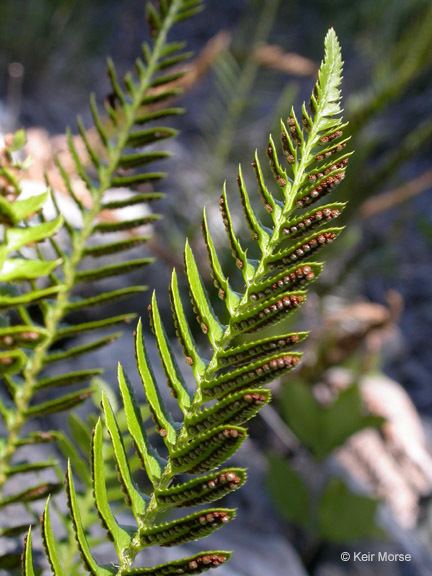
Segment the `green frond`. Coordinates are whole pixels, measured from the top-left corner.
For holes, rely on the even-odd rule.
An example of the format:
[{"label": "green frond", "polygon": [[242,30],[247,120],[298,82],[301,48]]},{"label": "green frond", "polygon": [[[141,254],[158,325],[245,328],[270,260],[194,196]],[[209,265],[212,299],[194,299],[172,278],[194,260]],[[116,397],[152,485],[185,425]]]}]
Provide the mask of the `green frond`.
[{"label": "green frond", "polygon": [[[325,41],[325,55],[311,100],[310,109],[303,105],[300,122],[293,111],[282,127],[282,155],[271,137],[267,149],[271,178],[267,184],[257,154],[253,166],[257,181],[256,190],[272,217],[272,227],[263,226],[241,169],[238,178],[239,195],[246,221],[252,234],[252,246],[237,236],[225,186],[220,204],[229,246],[243,283],[239,293],[233,291],[222,268],[205,213],[203,220],[203,233],[216,290],[226,307],[223,322],[212,305],[213,295],[206,285],[189,242],[184,246],[185,278],[194,313],[207,339],[205,356],[196,340],[187,315],[178,274],[173,271],[170,287],[172,318],[193,385],[187,385],[168,340],[155,294],[149,307],[150,323],[169,388],[177,402],[183,421],[178,425],[170,414],[143,336],[142,321],[138,324],[135,343],[137,370],[144,391],[144,401],[140,407],[135,397],[133,386],[120,366],[118,376],[122,405],[117,414],[104,394],[102,398],[103,418],[97,421],[93,436],[91,481],[94,491],[94,501],[102,523],[113,542],[118,564],[111,574],[195,574],[224,563],[229,557],[225,552],[208,552],[153,568],[134,568],[134,561],[139,552],[151,545],[172,546],[203,538],[234,518],[235,511],[224,508],[204,509],[170,519],[169,513],[178,508],[191,507],[215,501],[240,487],[246,481],[246,471],[233,467],[219,468],[236,453],[248,436],[245,423],[270,401],[271,393],[264,385],[299,365],[301,353],[291,349],[306,338],[306,332],[290,333],[273,327],[304,303],[308,286],[321,272],[323,263],[310,261],[310,257],[336,238],[342,229],[328,226],[343,211],[344,203],[333,203],[311,210],[304,208],[321,197],[342,179],[348,157],[342,149],[333,151],[338,142],[344,142],[340,103],[342,63],[339,45],[334,31],[329,31]],[[105,568],[96,564],[88,537],[90,526],[84,526],[79,514],[70,465],[67,480],[71,512],[84,570],[92,574],[105,574]],[[196,8],[197,2],[166,0],[149,9],[148,15],[154,34],[160,33],[164,15],[176,4],[183,6],[176,16],[181,17]],[[126,530],[119,523],[115,505],[120,485],[125,498],[125,506],[134,525]],[[164,443],[156,442],[142,415],[142,409],[148,410]],[[107,480],[114,460],[119,478],[112,488]],[[144,488],[134,464],[137,458],[149,481]],[[134,80],[129,78],[126,89],[117,96],[121,100],[134,92]],[[144,47],[144,64],[151,57],[149,49]],[[331,154],[331,160],[323,162],[322,152]],[[125,417],[122,428],[119,421],[123,410]],[[81,442],[88,446],[88,433]],[[247,256],[251,252],[258,255],[252,260]],[[104,446],[104,429],[109,439]],[[267,326],[273,326],[271,334],[266,333]]]}]

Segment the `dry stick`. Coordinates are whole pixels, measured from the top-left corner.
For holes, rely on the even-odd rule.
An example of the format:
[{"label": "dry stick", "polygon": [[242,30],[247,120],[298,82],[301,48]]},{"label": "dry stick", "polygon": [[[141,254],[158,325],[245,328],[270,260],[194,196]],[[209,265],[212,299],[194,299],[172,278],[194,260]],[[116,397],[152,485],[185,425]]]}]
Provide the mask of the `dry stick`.
[{"label": "dry stick", "polygon": [[432,170],[428,170],[416,178],[394,189],[370,199],[363,203],[360,209],[360,218],[367,219],[375,216],[393,208],[423,193],[432,187]]},{"label": "dry stick", "polygon": [[261,66],[269,68],[291,75],[302,77],[314,76],[318,68],[317,64],[311,60],[307,58],[292,52],[285,52],[280,46],[276,45],[267,44],[257,48],[255,52],[255,59]]}]

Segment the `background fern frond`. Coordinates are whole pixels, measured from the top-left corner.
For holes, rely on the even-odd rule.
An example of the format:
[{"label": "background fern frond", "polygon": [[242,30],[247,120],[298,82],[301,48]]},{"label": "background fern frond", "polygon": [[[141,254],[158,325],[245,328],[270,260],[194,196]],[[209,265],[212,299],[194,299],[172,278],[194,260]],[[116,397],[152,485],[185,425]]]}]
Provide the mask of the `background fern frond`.
[{"label": "background fern frond", "polygon": [[[234,468],[217,469],[241,447],[247,436],[245,423],[270,401],[270,393],[262,385],[298,365],[301,355],[290,348],[305,338],[305,333],[266,334],[264,327],[273,325],[305,301],[305,291],[291,290],[290,283],[308,283],[321,273],[322,264],[308,261],[309,252],[316,252],[336,237],[340,229],[326,227],[329,218],[314,219],[319,231],[309,234],[309,221],[317,215],[308,208],[342,179],[346,164],[342,146],[324,166],[321,156],[329,147],[344,141],[340,102],[342,63],[339,44],[334,31],[330,29],[325,40],[325,55],[311,100],[311,111],[303,107],[301,125],[292,111],[282,131],[282,139],[293,153],[294,160],[283,166],[273,139],[269,140],[268,155],[273,179],[268,186],[258,176],[258,188],[264,185],[275,211],[272,228],[265,227],[252,210],[253,203],[240,172],[239,190],[246,217],[253,226],[255,259],[248,258],[253,246],[240,244],[228,206],[228,192],[223,190],[222,212],[229,243],[243,279],[241,291],[234,295],[218,259],[208,223],[204,218],[204,234],[220,298],[226,303],[226,322],[212,308],[212,299],[203,283],[195,256],[187,241],[184,252],[186,277],[190,296],[198,324],[208,341],[206,347],[211,356],[208,360],[195,341],[183,302],[177,274],[173,273],[171,287],[172,312],[178,338],[195,380],[192,402],[185,389],[183,376],[172,360],[155,297],[149,307],[151,321],[161,359],[169,378],[169,387],[178,393],[183,422],[179,424],[170,415],[153,373],[140,323],[136,334],[137,368],[156,428],[165,445],[152,441],[146,429],[130,383],[120,365],[118,376],[129,436],[133,439],[152,489],[142,490],[128,460],[118,418],[106,395],[102,400],[104,419],[97,423],[94,434],[92,474],[97,508],[114,544],[117,566],[108,570],[97,561],[97,552],[91,549],[87,535],[91,526],[84,526],[76,504],[76,486],[69,467],[67,478],[70,512],[82,558],[82,568],[92,574],[174,574],[180,565],[183,573],[196,574],[227,561],[225,553],[204,552],[208,563],[187,559],[152,568],[134,568],[135,560],[140,551],[152,545],[171,546],[208,536],[234,518],[235,511],[224,508],[209,508],[171,519],[165,517],[167,513],[179,507],[210,503],[243,485],[246,471]],[[109,468],[103,460],[102,426],[108,433],[119,478],[134,529],[130,532],[123,530],[108,496],[106,478]],[[305,235],[300,244],[291,224]],[[335,218],[340,206],[334,206],[328,209]],[[244,334],[257,332],[256,336],[244,338]],[[263,173],[257,156],[258,175]],[[184,479],[182,475],[194,475],[193,479]],[[281,267],[288,280],[281,276]]]},{"label": "background fern frond", "polygon": [[[78,138],[68,131],[67,144],[75,175],[69,174],[59,158],[57,164],[66,193],[75,205],[80,219],[73,222],[59,195],[53,194],[51,208],[57,216],[48,222],[42,215],[38,224],[31,227],[18,226],[19,222],[40,209],[46,196],[21,201],[17,196],[19,191],[12,167],[5,165],[0,175],[5,184],[6,195],[1,195],[0,210],[6,229],[0,252],[0,281],[11,282],[26,280],[31,288],[21,295],[5,288],[0,304],[1,309],[11,308],[21,321],[10,330],[3,326],[0,336],[6,344],[0,351],[0,368],[4,383],[0,403],[6,436],[0,448],[0,500],[4,507],[9,501],[1,496],[7,484],[26,424],[32,419],[71,409],[89,397],[93,389],[88,384],[96,369],[50,372],[53,365],[85,355],[115,340],[120,334],[111,332],[114,326],[130,322],[136,316],[106,310],[96,318],[88,315],[94,306],[118,301],[127,296],[141,293],[145,288],[142,284],[118,290],[103,287],[89,297],[83,297],[82,285],[142,270],[152,262],[153,258],[130,256],[131,250],[144,244],[149,236],[142,229],[159,219],[158,215],[149,213],[143,206],[162,195],[147,188],[165,175],[149,168],[169,155],[163,150],[154,150],[156,144],[176,135],[176,130],[164,125],[163,120],[181,112],[168,106],[173,84],[181,74],[171,68],[188,57],[183,43],[169,42],[167,37],[172,26],[201,10],[202,2],[185,0],[167,0],[147,10],[153,39],[142,47],[142,55],[136,62],[136,69],[121,81],[113,63],[109,61],[108,70],[112,91],[105,104],[106,113],[102,114],[94,97],[89,101],[94,128],[91,134],[78,118]],[[114,211],[135,207],[136,218],[106,221]],[[28,243],[37,243],[50,238],[50,244],[44,249],[37,247],[31,258],[20,254]],[[76,343],[76,336],[101,330],[109,331],[107,335]],[[121,264],[102,258],[113,254],[126,254]],[[62,224],[62,239],[52,237]],[[45,284],[37,283],[42,276],[46,278]],[[130,234],[129,238],[117,237],[124,233]],[[36,300],[38,306],[28,308]],[[40,489],[40,498],[47,495]]]}]

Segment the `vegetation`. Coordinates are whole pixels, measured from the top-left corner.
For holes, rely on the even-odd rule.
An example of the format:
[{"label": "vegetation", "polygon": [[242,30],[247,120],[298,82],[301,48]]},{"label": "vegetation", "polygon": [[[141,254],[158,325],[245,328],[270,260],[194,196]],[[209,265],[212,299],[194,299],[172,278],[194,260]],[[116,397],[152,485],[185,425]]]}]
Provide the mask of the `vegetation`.
[{"label": "vegetation", "polygon": [[[298,365],[301,354],[290,350],[307,334],[265,332],[305,302],[307,286],[319,275],[323,266],[309,258],[337,237],[342,228],[324,226],[339,216],[345,206],[338,202],[309,208],[343,179],[348,158],[340,105],[342,62],[336,34],[330,29],[325,42],[325,55],[308,109],[304,104],[300,121],[293,110],[281,127],[281,139],[286,168],[281,162],[277,148],[271,136],[267,148],[274,189],[268,186],[258,154],[252,163],[267,214],[261,221],[240,168],[238,179],[240,197],[254,243],[246,249],[235,231],[226,188],[219,202],[233,258],[241,274],[241,288],[234,290],[232,281],[224,274],[205,213],[202,227],[214,283],[226,309],[223,319],[215,314],[190,244],[184,250],[186,275],[193,308],[209,346],[210,359],[206,359],[196,343],[182,300],[178,274],[173,270],[170,292],[172,312],[178,338],[195,381],[195,390],[186,384],[163,325],[155,293],[149,308],[151,325],[168,382],[178,404],[181,423],[173,419],[166,409],[150,363],[140,320],[136,333],[137,368],[145,391],[147,404],[165,446],[162,452],[151,440],[129,381],[121,365],[117,374],[125,418],[117,416],[106,392],[102,393],[102,416],[95,424],[91,445],[91,483],[96,509],[116,551],[115,569],[95,560],[88,537],[92,527],[84,522],[70,458],[66,478],[69,517],[81,556],[82,568],[93,574],[154,574],[197,573],[224,563],[230,557],[228,552],[210,551],[155,568],[134,568],[135,558],[144,547],[154,545],[170,546],[204,537],[235,517],[235,510],[211,507],[164,523],[160,518],[170,510],[212,502],[241,487],[247,478],[245,469],[219,467],[239,448],[248,435],[244,424],[270,401],[270,391],[262,386]],[[150,263],[149,259],[134,259],[82,269],[82,261],[124,252],[148,240],[145,236],[100,243],[98,235],[135,229],[155,219],[154,215],[114,223],[101,221],[101,213],[156,199],[158,194],[125,192],[122,199],[107,199],[112,188],[130,189],[162,178],[162,173],[147,171],[148,164],[166,157],[166,153],[143,147],[174,135],[173,129],[147,124],[181,112],[159,104],[176,94],[171,87],[181,73],[166,71],[186,58],[182,44],[168,42],[167,35],[172,25],[201,9],[200,1],[167,0],[158,7],[146,5],[153,38],[152,45],[143,45],[143,57],[136,61],[136,77],[129,73],[121,84],[111,61],[108,68],[112,91],[106,104],[107,120],[100,117],[94,97],[90,105],[99,142],[94,145],[80,120],[79,129],[89,162],[83,160],[70,133],[67,140],[77,173],[92,200],[86,205],[59,160],[58,167],[67,189],[82,218],[78,229],[62,214],[54,192],[52,196],[57,215],[53,221],[25,222],[42,207],[47,195],[20,201],[20,184],[15,172],[22,169],[12,158],[22,136],[18,134],[5,152],[2,173],[4,184],[2,207],[5,227],[2,272],[4,321],[1,362],[6,395],[0,406],[6,432],[0,455],[0,481],[2,488],[20,475],[56,467],[54,461],[16,463],[15,455],[23,446],[62,439],[60,434],[38,430],[27,433],[26,424],[33,418],[71,409],[91,395],[92,387],[83,387],[82,382],[100,374],[100,368],[44,376],[45,368],[109,343],[116,335],[93,339],[80,348],[63,346],[78,332],[91,332],[133,320],[130,314],[103,317],[99,320],[75,324],[66,323],[69,314],[141,291],[140,285],[101,293],[89,299],[74,299],[76,285],[130,272]],[[136,527],[128,530],[118,523],[107,481],[114,460],[127,507]],[[0,507],[18,503],[24,506],[59,491],[61,485],[45,482],[18,492],[5,491]],[[52,527],[49,502],[41,522],[45,548],[53,574],[63,574],[64,565]],[[130,438],[151,486],[139,488],[133,467],[129,464]],[[23,559],[23,574],[34,574],[30,530]],[[66,250],[54,236],[61,227],[71,246]],[[23,531],[23,525],[3,528],[4,537]],[[36,244],[48,240],[53,257]],[[39,400],[39,393],[49,389],[53,395],[47,400]],[[63,388],[79,383],[79,389],[64,395]],[[13,558],[2,558],[3,566],[13,566]],[[19,292],[10,284],[21,280]],[[40,278],[46,278],[43,288],[37,284]],[[191,480],[183,480],[185,474],[195,475]],[[30,251],[18,257],[26,246]]]},{"label": "vegetation", "polygon": [[[333,202],[320,201],[343,181],[349,158],[347,126],[341,119],[340,89],[342,66],[339,43],[332,28],[325,38],[325,54],[309,104],[280,123],[280,146],[269,136],[265,164],[256,152],[252,165],[257,195],[250,184],[248,172],[239,167],[237,182],[244,218],[241,223],[236,214],[236,203],[225,185],[219,204],[229,245],[219,248],[218,229],[206,210],[201,224],[209,262],[204,263],[192,230],[184,250],[185,274],[173,269],[169,291],[172,319],[165,321],[166,301],[153,293],[149,307],[151,336],[146,333],[146,322],[138,321],[135,337],[135,354],[141,392],[119,364],[118,380],[121,402],[100,377],[105,366],[91,365],[70,372],[65,363],[105,346],[120,336],[112,327],[135,321],[136,314],[113,312],[109,305],[147,290],[140,281],[117,290],[102,281],[145,269],[154,259],[135,256],[149,238],[150,225],[160,218],[149,205],[163,196],[151,187],[165,176],[158,166],[169,154],[158,145],[178,133],[164,121],[183,112],[172,103],[181,91],[182,63],[190,57],[183,43],[168,40],[172,27],[202,9],[200,0],[164,0],[146,5],[152,40],[145,44],[134,69],[121,80],[112,61],[107,62],[111,89],[102,115],[93,96],[91,100],[92,128],[78,120],[80,140],[68,133],[69,151],[75,167],[71,175],[58,158],[57,167],[78,218],[72,217],[55,191],[22,200],[20,179],[27,165],[18,161],[17,151],[23,144],[22,132],[9,140],[1,159],[0,205],[4,230],[0,263],[2,315],[0,365],[3,385],[0,391],[0,509],[18,506],[29,514],[33,525],[27,535],[21,573],[38,574],[43,562],[32,550],[39,502],[48,497],[42,520],[42,538],[52,574],[197,574],[228,562],[231,553],[213,549],[155,567],[141,567],[140,553],[149,546],[175,546],[208,536],[236,517],[234,508],[200,508],[183,516],[183,509],[212,504],[245,485],[247,470],[226,464],[248,436],[247,423],[272,399],[267,384],[298,366],[302,354],[295,349],[308,334],[287,329],[287,320],[305,302],[309,286],[324,267],[314,256],[337,238],[343,228],[332,224],[345,210],[346,187]],[[340,503],[361,518],[352,529],[354,539],[376,533],[373,522],[377,501],[354,494],[341,481],[332,479],[320,497],[319,510],[313,512],[306,484],[284,460],[270,458],[270,485],[287,518],[308,528],[311,522],[324,540],[343,541],[348,534],[346,518],[333,515]],[[357,385],[343,392],[331,407],[321,408],[304,382],[290,382],[282,392],[280,406],[289,426],[317,460],[325,458],[356,431],[381,424],[382,419],[365,414]],[[228,115],[212,145],[216,155],[205,177],[209,191],[222,177],[231,155],[239,155],[233,143],[236,129],[260,68],[251,50],[242,68],[228,51],[218,62],[220,78],[234,70],[241,82],[226,92]],[[369,121],[416,75],[416,67],[407,70],[401,62],[402,77],[396,92],[383,89],[369,96],[363,108],[351,106],[355,137],[360,145]],[[278,0],[265,4],[256,37],[265,41],[276,15]],[[59,412],[68,413],[69,435],[41,426],[44,416]],[[0,522],[0,536],[9,540],[27,531],[28,521],[10,525],[6,516]],[[101,408],[100,416],[78,417],[72,409],[91,397]],[[66,479],[67,513],[55,495],[62,490],[62,470],[56,449],[68,460]],[[48,442],[52,455],[44,461],[33,459],[27,447]],[[20,556],[14,552],[0,557],[0,567],[16,575]],[[378,168],[372,191],[385,180],[400,154]],[[428,42],[422,34],[414,47],[421,65]],[[161,364],[174,401],[168,401],[157,372]],[[374,147],[361,146],[360,164],[363,170]],[[291,85],[278,103],[278,110],[295,97]],[[85,297],[82,286],[96,283],[99,292]],[[56,216],[47,218],[46,205],[51,201]],[[74,345],[77,334],[86,334],[85,344]],[[292,500],[279,490],[288,481]],[[123,215],[128,207],[138,212],[134,219]],[[407,147],[407,159],[417,150],[417,144]],[[190,317],[193,308],[202,337]],[[215,289],[206,286],[210,271]],[[185,366],[179,361],[179,346],[183,351]],[[41,474],[47,475],[41,483],[32,481]],[[65,532],[53,528],[59,519]],[[104,554],[111,540],[112,555]],[[75,4],[65,1],[69,13]],[[253,238],[246,242],[245,229]],[[175,328],[177,342],[170,337]]]}]

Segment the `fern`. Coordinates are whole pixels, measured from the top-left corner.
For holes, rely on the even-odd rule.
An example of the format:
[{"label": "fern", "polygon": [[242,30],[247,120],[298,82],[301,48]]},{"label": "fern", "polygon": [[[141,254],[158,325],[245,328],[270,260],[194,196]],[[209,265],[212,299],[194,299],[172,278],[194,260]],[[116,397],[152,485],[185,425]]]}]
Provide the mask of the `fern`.
[{"label": "fern", "polygon": [[[49,222],[34,225],[33,218],[42,208],[48,198],[47,193],[27,198],[23,196],[21,182],[25,169],[25,163],[18,161],[17,156],[25,142],[25,132],[19,132],[12,136],[7,136],[4,147],[0,153],[0,216],[3,227],[3,236],[0,246],[0,308],[2,312],[0,331],[0,372],[6,385],[6,390],[10,398],[0,399],[0,412],[6,424],[12,420],[13,412],[9,408],[8,401],[17,393],[11,377],[22,369],[26,361],[25,349],[31,350],[41,342],[46,335],[44,328],[29,326],[26,321],[25,306],[48,296],[54,296],[58,291],[57,287],[36,290],[34,282],[38,279],[49,276],[59,264],[58,260],[49,261],[41,260],[33,247],[53,236],[62,224],[62,218],[59,217]],[[11,325],[7,312],[16,308],[21,317],[21,323]],[[18,285],[25,281],[30,282],[31,288],[23,293],[18,290]]]},{"label": "fern", "polygon": [[[108,328],[133,320],[134,314],[103,315],[100,319],[71,324],[71,314],[83,314],[89,309],[144,291],[145,287],[138,285],[116,290],[102,290],[90,298],[79,297],[83,284],[140,270],[152,262],[151,258],[129,258],[114,264],[99,260],[103,256],[123,253],[146,242],[147,237],[139,231],[141,227],[158,219],[159,215],[151,214],[129,220],[103,221],[103,213],[148,203],[161,197],[160,193],[141,190],[164,177],[164,173],[149,171],[148,166],[169,154],[154,149],[155,144],[175,135],[176,131],[164,125],[164,119],[180,114],[183,110],[167,106],[169,99],[180,91],[174,84],[181,74],[171,69],[189,56],[181,42],[168,42],[167,36],[173,25],[195,14],[201,7],[200,0],[162,0],[157,8],[148,3],[147,14],[152,34],[152,42],[142,46],[142,56],[135,61],[135,73],[128,73],[121,83],[112,61],[107,62],[112,92],[105,103],[106,117],[100,114],[95,98],[91,98],[90,106],[98,143],[93,143],[80,118],[77,125],[87,157],[81,157],[75,139],[68,132],[68,143],[76,174],[70,176],[58,158],[57,165],[70,199],[74,202],[81,219],[80,225],[75,229],[62,210],[55,194],[52,198],[58,217],[52,222],[41,222],[38,227],[27,229],[10,227],[6,233],[2,257],[9,256],[11,250],[20,250],[23,245],[51,237],[63,221],[62,229],[69,241],[67,249],[52,237],[50,250],[38,249],[36,256],[30,259],[9,259],[3,263],[2,280],[9,281],[22,279],[31,281],[31,289],[19,295],[1,294],[0,308],[12,308],[12,319],[17,311],[22,316],[25,333],[20,325],[2,329],[2,338],[12,338],[22,346],[22,333],[34,336],[29,352],[11,350],[1,354],[5,388],[9,395],[7,404],[1,404],[6,433],[0,448],[0,507],[16,502],[25,503],[31,499],[20,493],[1,498],[5,485],[14,475],[13,459],[21,447],[53,439],[40,431],[26,434],[25,426],[32,419],[69,409],[85,400],[92,391],[86,383],[101,371],[97,368],[50,375],[47,371],[62,361],[86,354],[115,340],[120,334],[110,333],[83,345],[70,345],[75,336]],[[2,200],[0,206],[4,223],[14,225],[27,214],[26,207],[31,206],[30,213],[39,209],[45,196],[26,202]],[[119,231],[134,232],[133,239],[101,242],[101,238]],[[52,487],[48,482],[30,489],[32,499],[44,498]],[[14,186],[13,173],[5,168],[1,175]],[[48,285],[41,289],[36,282],[39,276],[47,276]],[[24,473],[40,469],[40,463],[30,462]],[[35,300],[39,301],[37,309],[27,307]],[[49,252],[55,252],[55,261],[50,261]],[[51,399],[45,401],[42,396],[48,391]],[[111,191],[116,189],[120,191],[113,199]],[[67,394],[63,391],[73,385],[73,391]],[[84,189],[87,193],[84,200],[79,191]]]},{"label": "fern", "polygon": [[[244,485],[246,470],[219,467],[238,450],[248,435],[244,424],[270,401],[270,393],[262,385],[296,367],[301,353],[291,351],[291,347],[304,339],[305,333],[268,335],[264,329],[281,321],[305,301],[307,287],[320,273],[322,265],[308,258],[338,236],[342,228],[324,226],[340,214],[343,204],[325,204],[316,209],[309,208],[342,180],[349,155],[343,151],[347,139],[342,136],[346,124],[341,121],[340,92],[342,64],[339,44],[334,31],[330,30],[325,40],[325,55],[310,103],[311,113],[303,105],[301,122],[292,109],[287,123],[281,123],[282,146],[289,170],[282,165],[274,141],[270,136],[267,152],[276,187],[275,193],[266,186],[258,154],[253,163],[260,194],[272,220],[271,226],[264,226],[254,211],[241,169],[238,180],[241,201],[259,256],[257,260],[248,259],[248,252],[235,233],[226,189],[222,195],[220,205],[230,247],[243,279],[242,293],[234,291],[220,264],[205,213],[203,228],[215,285],[226,307],[228,319],[224,325],[213,309],[210,298],[201,280],[198,264],[188,242],[184,250],[186,274],[191,299],[199,325],[207,338],[212,355],[206,360],[199,350],[186,317],[177,272],[173,272],[170,289],[173,318],[178,338],[194,377],[196,388],[192,396],[177,365],[166,335],[155,294],[149,308],[151,325],[169,386],[183,415],[181,426],[166,409],[152,371],[140,322],[137,329],[135,345],[138,371],[157,430],[165,445],[165,458],[158,453],[150,441],[131,385],[122,367],[118,368],[118,378],[128,431],[152,487],[150,494],[143,492],[136,483],[117,417],[106,395],[102,397],[103,416],[95,426],[92,443],[92,479],[95,504],[104,527],[113,543],[118,561],[116,567],[101,565],[93,554],[88,537],[89,526],[84,524],[80,515],[76,485],[69,464],[66,481],[69,510],[81,556],[82,570],[95,575],[152,575],[197,574],[225,563],[229,558],[229,552],[212,551],[152,568],[133,568],[137,555],[148,546],[172,546],[207,536],[235,517],[235,509],[210,508],[162,522],[159,517],[174,509],[213,502]],[[104,458],[104,429],[108,433],[126,503],[136,526],[127,529],[118,523],[107,488],[106,478],[111,471]],[[51,513],[48,504],[43,517],[43,537],[52,572],[57,575],[62,574],[60,557],[51,523]],[[24,574],[32,574],[31,541],[29,536],[26,547]],[[189,480],[182,479],[187,473],[195,476]]]},{"label": "fern", "polygon": [[[208,110],[212,113],[215,126],[209,140],[213,144],[210,153],[212,160],[209,170],[208,188],[213,188],[214,184],[218,185],[234,146],[235,136],[239,122],[247,107],[247,103],[252,100],[251,94],[259,72],[259,63],[256,58],[256,49],[267,41],[279,9],[280,1],[264,2],[253,16],[256,23],[252,34],[253,44],[248,43],[246,60],[242,64],[238,63],[231,49],[227,48],[219,57],[215,64],[216,84],[220,101],[212,103],[214,110]],[[224,120],[220,122],[221,115]]]}]

